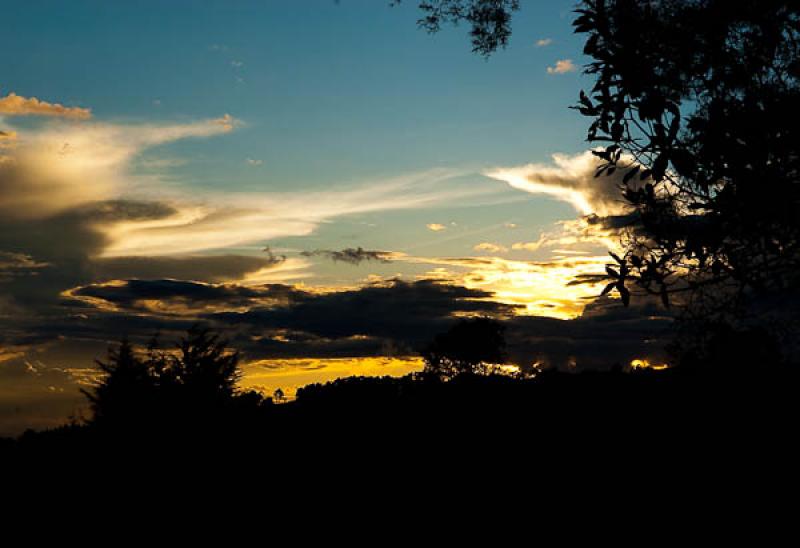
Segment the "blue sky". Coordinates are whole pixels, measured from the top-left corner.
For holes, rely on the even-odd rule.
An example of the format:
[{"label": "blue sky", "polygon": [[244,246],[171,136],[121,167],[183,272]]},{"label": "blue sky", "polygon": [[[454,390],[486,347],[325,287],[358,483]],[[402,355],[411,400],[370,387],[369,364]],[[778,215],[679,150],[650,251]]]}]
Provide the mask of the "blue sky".
[{"label": "blue sky", "polygon": [[[380,0],[229,2],[14,2],[4,7],[3,40],[15,46],[0,52],[4,90],[26,96],[51,97],[64,103],[90,106],[96,118],[119,120],[179,120],[217,116],[226,111],[247,123],[247,128],[223,140],[175,144],[171,149],[197,159],[183,170],[198,184],[242,187],[315,185],[431,167],[506,164],[546,160],[550,153],[581,151],[584,123],[577,114],[566,109],[574,102],[581,80],[577,74],[548,75],[545,68],[563,57],[579,61],[580,40],[570,32],[570,2],[525,2],[516,19],[510,47],[487,60],[471,53],[465,28],[447,29],[433,37],[415,27],[419,12],[412,1],[395,8]],[[246,158],[260,159],[268,169],[247,169]],[[533,45],[540,38],[552,38],[553,44],[541,49]]]}]

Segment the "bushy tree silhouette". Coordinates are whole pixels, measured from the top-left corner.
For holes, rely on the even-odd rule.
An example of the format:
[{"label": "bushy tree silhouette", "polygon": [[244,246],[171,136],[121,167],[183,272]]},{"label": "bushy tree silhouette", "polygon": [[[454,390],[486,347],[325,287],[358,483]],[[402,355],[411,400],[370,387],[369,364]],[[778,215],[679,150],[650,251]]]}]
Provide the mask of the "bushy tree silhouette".
[{"label": "bushy tree silhouette", "polygon": [[437,335],[431,343],[423,350],[422,355],[425,362],[424,373],[445,380],[452,379],[460,375],[486,374],[492,371],[492,367],[506,362],[504,331],[504,326],[499,322],[486,318],[476,318],[461,321],[444,333]]}]

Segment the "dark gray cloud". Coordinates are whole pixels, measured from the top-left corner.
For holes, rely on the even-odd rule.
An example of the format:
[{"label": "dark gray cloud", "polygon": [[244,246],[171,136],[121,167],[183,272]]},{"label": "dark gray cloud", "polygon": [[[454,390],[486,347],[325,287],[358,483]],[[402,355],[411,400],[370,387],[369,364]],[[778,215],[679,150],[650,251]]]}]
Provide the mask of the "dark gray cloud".
[{"label": "dark gray cloud", "polygon": [[0,251],[0,282],[9,280],[16,277],[23,277],[37,274],[39,270],[48,266],[49,264],[37,261],[31,256],[23,253],[19,253]]},{"label": "dark gray cloud", "polygon": [[627,308],[617,299],[601,296],[588,304],[580,318],[567,320],[530,316],[518,316],[508,323],[507,336],[511,355],[516,363],[526,367],[540,360],[547,366],[570,370],[607,369],[617,365],[628,366],[633,359],[647,358],[654,362],[664,362],[667,358],[664,346],[672,336],[673,317],[652,298],[637,298]]},{"label": "dark gray cloud", "polygon": [[409,282],[395,280],[388,284],[370,285],[353,290],[313,295],[287,307],[254,308],[245,312],[227,312],[210,315],[209,318],[218,322],[249,326],[253,329],[284,329],[303,332],[330,339],[363,336],[397,340],[409,345],[418,345],[453,322],[457,315],[481,315],[504,316],[512,314],[516,307],[491,301],[492,293],[428,280]]},{"label": "dark gray cloud", "polygon": [[0,291],[13,300],[18,306],[27,307],[36,313],[43,313],[45,308],[56,303],[61,292],[75,286],[93,281],[93,260],[108,245],[108,238],[97,226],[98,222],[125,220],[146,220],[168,216],[174,211],[170,208],[159,203],[116,200],[96,202],[79,206],[44,217],[21,217],[5,216],[0,219],[0,249],[6,254],[28,257],[31,261],[44,266],[36,269],[35,276],[18,276],[0,287]]},{"label": "dark gray cloud", "polygon": [[99,280],[127,279],[131,278],[148,279],[169,278],[179,280],[190,280],[212,282],[224,282],[240,280],[247,274],[279,264],[284,260],[280,257],[269,255],[261,257],[238,255],[216,255],[214,256],[159,257],[132,256],[94,259],[91,265],[94,279]]},{"label": "dark gray cloud", "polygon": [[[280,284],[248,287],[167,280],[130,280],[112,285],[88,286],[75,291],[75,296],[99,299],[116,309],[111,315],[91,306],[88,313],[109,316],[112,325],[125,325],[124,311],[154,311],[141,303],[155,300],[171,304],[166,310],[181,304],[195,313],[175,320],[174,329],[191,321],[201,321],[223,330],[236,346],[246,352],[249,358],[365,356],[414,353],[436,334],[449,328],[459,317],[477,315],[497,317],[506,323],[510,354],[518,364],[525,366],[541,360],[552,367],[586,369],[608,368],[616,364],[626,365],[636,358],[664,359],[663,345],[670,335],[672,317],[652,299],[639,298],[626,308],[616,299],[601,297],[588,304],[581,317],[571,320],[515,315],[515,306],[494,302],[491,293],[430,280],[411,282],[396,280],[352,290],[327,293],[315,293]],[[159,322],[169,317],[155,313],[137,318],[138,326],[132,330],[144,336],[160,328]],[[93,335],[82,326],[82,337],[103,336],[100,332]]]},{"label": "dark gray cloud", "polygon": [[83,204],[45,216],[33,217],[0,216],[0,283],[0,300],[14,306],[17,311],[26,309],[29,314],[58,314],[62,293],[75,287],[116,279],[168,279],[223,282],[241,279],[250,273],[280,264],[284,259],[269,252],[258,257],[241,255],[128,257],[102,258],[102,252],[111,242],[99,224],[123,221],[143,221],[167,218],[176,212],[171,206],[158,202],[126,200],[110,200]]},{"label": "dark gray cloud", "polygon": [[342,250],[326,250],[320,249],[312,251],[304,251],[300,254],[307,257],[317,256],[321,256],[337,262],[344,262],[349,264],[356,265],[366,262],[373,261],[385,263],[391,262],[392,252],[373,250],[366,250],[361,247],[356,248],[346,248]]},{"label": "dark gray cloud", "polygon": [[[517,307],[491,301],[492,293],[426,280],[408,282],[397,280],[386,283],[370,285],[354,290],[325,293],[315,293],[280,284],[271,284],[254,287],[169,280],[128,280],[106,284],[90,285],[76,289],[72,293],[77,299],[88,298],[88,303],[76,303],[78,310],[92,303],[94,313],[107,309],[118,311],[153,310],[152,306],[142,304],[154,301],[172,304],[164,309],[174,308],[180,301],[190,313],[194,309],[196,318],[228,330],[238,330],[251,340],[262,340],[265,333],[290,333],[280,338],[295,343],[297,356],[302,358],[311,347],[318,353],[324,341],[363,340],[374,339],[377,349],[390,340],[405,345],[418,345],[449,325],[460,315],[510,316]],[[208,312],[208,304],[221,311]],[[268,345],[256,345],[263,351]]]},{"label": "dark gray cloud", "polygon": [[177,301],[184,301],[188,307],[200,307],[210,304],[220,304],[230,309],[245,306],[256,306],[260,304],[279,305],[287,305],[309,297],[309,293],[281,284],[269,284],[253,287],[237,285],[213,284],[190,281],[168,279],[146,280],[133,279],[105,284],[94,284],[74,289],[70,294],[76,297],[88,297],[101,300],[117,308],[130,309],[140,308],[139,303],[147,301],[158,301],[168,304],[173,304]]},{"label": "dark gray cloud", "polygon": [[620,230],[637,226],[640,221],[640,215],[638,211],[627,213],[628,214],[619,215],[599,216],[594,214],[584,217],[590,226],[606,230]]}]

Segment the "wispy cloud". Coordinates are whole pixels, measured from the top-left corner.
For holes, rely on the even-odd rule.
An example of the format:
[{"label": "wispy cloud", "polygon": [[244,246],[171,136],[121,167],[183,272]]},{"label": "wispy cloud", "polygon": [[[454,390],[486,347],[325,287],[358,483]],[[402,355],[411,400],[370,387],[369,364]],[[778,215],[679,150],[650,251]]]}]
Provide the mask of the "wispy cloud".
[{"label": "wispy cloud", "polygon": [[487,242],[476,244],[473,249],[476,251],[492,253],[498,254],[499,253],[505,253],[509,250],[505,246],[498,244]]},{"label": "wispy cloud", "polygon": [[80,120],[85,120],[91,118],[91,110],[87,108],[69,107],[56,103],[51,103],[40,100],[34,97],[28,98],[18,95],[12,92],[5,97],[0,98],[0,114],[7,116],[44,116],[57,117]]},{"label": "wispy cloud", "polygon": [[577,67],[571,59],[564,59],[562,60],[558,60],[555,65],[551,67],[547,67],[547,74],[563,74],[577,71]]},{"label": "wispy cloud", "polygon": [[544,38],[537,40],[535,44],[536,46],[537,47],[545,47],[551,45],[554,41],[550,38]]},{"label": "wispy cloud", "polygon": [[612,176],[595,177],[596,170],[602,161],[590,151],[575,155],[557,154],[552,155],[552,165],[537,163],[520,166],[490,170],[484,175],[505,182],[514,188],[533,194],[544,194],[569,203],[584,216],[594,213],[602,216],[622,214],[627,211],[621,198],[620,187],[625,174],[624,170],[619,170]]},{"label": "wispy cloud", "polygon": [[195,253],[235,246],[254,245],[279,238],[310,235],[321,224],[339,217],[362,213],[432,207],[456,198],[467,199],[490,195],[490,189],[467,190],[449,184],[459,172],[444,170],[431,170],[384,180],[373,180],[358,186],[341,187],[337,190],[251,193],[206,192],[193,202],[185,198],[170,201],[175,213],[162,219],[143,221],[131,221],[111,224],[105,229],[112,241],[103,256],[138,255],[173,255],[179,253]]}]

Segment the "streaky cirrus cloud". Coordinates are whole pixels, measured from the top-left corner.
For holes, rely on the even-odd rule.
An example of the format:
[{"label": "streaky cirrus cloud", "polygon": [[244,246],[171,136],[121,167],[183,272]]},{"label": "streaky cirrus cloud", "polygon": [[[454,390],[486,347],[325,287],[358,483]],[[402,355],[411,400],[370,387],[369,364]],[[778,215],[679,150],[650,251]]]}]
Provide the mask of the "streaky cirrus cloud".
[{"label": "streaky cirrus cloud", "polygon": [[465,188],[454,181],[463,171],[444,169],[433,169],[390,178],[374,180],[358,185],[342,186],[335,190],[312,190],[289,192],[238,193],[208,191],[202,196],[203,200],[191,202],[185,198],[170,202],[177,210],[174,215],[150,222],[127,222],[110,224],[104,229],[113,242],[104,250],[104,256],[142,255],[172,255],[182,253],[196,253],[236,246],[254,245],[277,238],[310,235],[322,224],[336,218],[360,213],[433,207],[457,199],[465,203],[486,198],[495,199],[490,188]]},{"label": "streaky cirrus cloud", "polygon": [[79,120],[86,120],[92,117],[91,110],[87,108],[73,107],[69,107],[56,103],[50,103],[33,97],[27,98],[11,92],[6,97],[0,97],[0,115],[9,116],[41,116],[56,117]]}]

